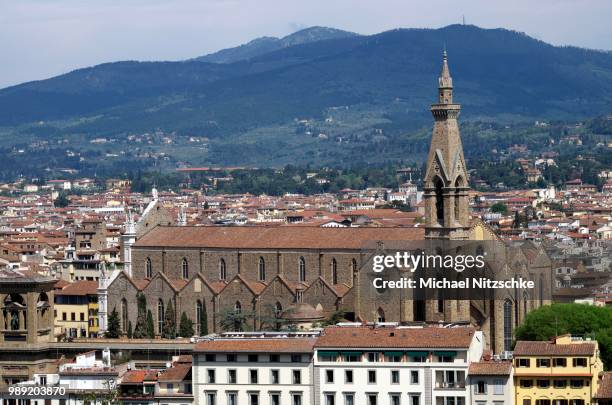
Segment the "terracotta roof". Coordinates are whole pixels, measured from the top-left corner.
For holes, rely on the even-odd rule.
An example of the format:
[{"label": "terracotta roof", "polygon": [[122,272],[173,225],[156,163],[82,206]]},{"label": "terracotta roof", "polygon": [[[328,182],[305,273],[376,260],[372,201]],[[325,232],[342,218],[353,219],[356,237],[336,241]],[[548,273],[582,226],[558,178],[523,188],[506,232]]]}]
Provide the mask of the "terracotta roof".
[{"label": "terracotta roof", "polygon": [[594,397],[596,399],[612,399],[612,372],[605,372],[600,375],[599,386],[597,392]]},{"label": "terracotta roof", "polygon": [[237,352],[256,353],[311,353],[316,342],[316,338],[264,338],[242,339],[229,339],[219,339],[204,341],[197,343],[194,349],[195,352],[229,352],[233,353]]},{"label": "terracotta roof", "polygon": [[512,362],[492,361],[482,361],[480,362],[472,362],[469,367],[468,375],[479,375],[486,376],[490,375],[495,376],[497,375],[502,376],[510,376],[512,369]]},{"label": "terracotta roof", "polygon": [[218,227],[211,226],[187,227],[177,227],[157,226],[136,242],[135,247],[200,247],[249,249],[250,248],[289,249],[293,248],[350,249],[361,249],[366,242],[382,240],[390,241],[411,240],[422,240],[424,236],[424,228],[336,228],[302,227]]},{"label": "terracotta roof", "polygon": [[177,364],[166,370],[160,373],[158,377],[158,381],[166,382],[181,381],[185,380],[191,372],[192,365],[189,363],[187,364]]},{"label": "terracotta roof", "polygon": [[142,384],[145,380],[150,381],[157,381],[157,371],[151,370],[130,370],[123,375],[121,382],[121,384]]},{"label": "terracotta roof", "polygon": [[71,375],[75,376],[96,375],[101,375],[118,376],[118,371],[112,368],[96,368],[81,368],[67,369],[58,373],[64,376]]},{"label": "terracotta roof", "polygon": [[56,295],[82,296],[87,295],[96,295],[98,287],[98,281],[82,280],[68,284],[60,290],[56,291]]},{"label": "terracotta roof", "polygon": [[476,329],[471,327],[451,328],[427,327],[421,328],[410,328],[370,327],[362,326],[360,327],[332,327],[326,328],[316,344],[316,348],[340,348],[344,347],[361,348],[469,348]]},{"label": "terracotta roof", "polygon": [[517,341],[514,351],[514,356],[524,356],[549,355],[570,356],[574,355],[589,356],[593,355],[596,348],[596,344],[592,342],[569,344],[556,344],[545,341]]}]

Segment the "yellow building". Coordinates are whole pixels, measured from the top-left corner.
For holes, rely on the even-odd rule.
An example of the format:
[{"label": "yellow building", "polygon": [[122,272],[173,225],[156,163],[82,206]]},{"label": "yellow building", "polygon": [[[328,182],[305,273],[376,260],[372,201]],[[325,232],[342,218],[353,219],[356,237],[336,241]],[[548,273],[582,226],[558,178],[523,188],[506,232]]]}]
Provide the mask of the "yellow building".
[{"label": "yellow building", "polygon": [[97,295],[98,281],[81,280],[67,285],[60,289],[56,289],[55,296],[55,335],[63,335],[68,338],[73,338],[96,337],[98,333],[98,304]]},{"label": "yellow building", "polygon": [[597,342],[565,335],[556,338],[552,341],[518,341],[514,351],[515,404],[520,405],[591,405],[597,390],[599,372],[603,372],[603,364],[599,356],[599,350]]}]

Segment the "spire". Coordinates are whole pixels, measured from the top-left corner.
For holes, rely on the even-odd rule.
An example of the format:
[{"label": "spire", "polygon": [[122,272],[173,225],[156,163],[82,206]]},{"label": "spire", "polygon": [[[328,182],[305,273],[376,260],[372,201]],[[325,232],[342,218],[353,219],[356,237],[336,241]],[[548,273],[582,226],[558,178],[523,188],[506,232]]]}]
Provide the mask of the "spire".
[{"label": "spire", "polygon": [[448,60],[446,48],[445,46],[443,53],[443,63],[442,68],[439,79],[439,87],[440,89],[445,88],[451,88],[453,87],[449,69],[448,64]]}]

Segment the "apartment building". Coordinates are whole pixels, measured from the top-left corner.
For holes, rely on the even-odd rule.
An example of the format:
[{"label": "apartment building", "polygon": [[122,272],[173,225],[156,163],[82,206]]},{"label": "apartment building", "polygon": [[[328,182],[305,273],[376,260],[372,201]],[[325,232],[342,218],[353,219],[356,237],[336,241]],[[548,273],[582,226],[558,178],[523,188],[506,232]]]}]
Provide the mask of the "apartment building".
[{"label": "apartment building", "polygon": [[509,405],[514,403],[513,369],[511,361],[501,360],[494,359],[485,355],[486,358],[479,362],[474,362],[469,365],[468,378],[473,405]]},{"label": "apartment building", "polygon": [[313,405],[313,348],[319,332],[290,333],[268,332],[254,333],[228,333],[197,343],[193,353],[193,382],[194,404],[203,405]]},{"label": "apartment building", "polygon": [[597,392],[599,374],[603,371],[603,364],[599,356],[599,350],[597,341],[585,340],[566,335],[555,338],[550,342],[518,341],[514,351],[514,367],[515,403],[519,405],[590,405]]},{"label": "apartment building", "polygon": [[55,296],[55,307],[54,311],[55,325],[55,334],[64,336],[68,338],[74,338],[97,337],[99,328],[98,319],[98,299],[97,290],[98,284],[96,281],[81,280],[66,285],[60,289],[56,289]]}]

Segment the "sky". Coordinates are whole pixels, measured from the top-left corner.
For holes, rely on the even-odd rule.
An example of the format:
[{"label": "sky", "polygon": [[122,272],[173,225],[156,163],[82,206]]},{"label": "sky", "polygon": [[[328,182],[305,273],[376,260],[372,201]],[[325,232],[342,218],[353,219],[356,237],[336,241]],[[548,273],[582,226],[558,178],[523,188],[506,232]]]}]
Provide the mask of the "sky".
[{"label": "sky", "polygon": [[466,23],[488,28],[506,28],[524,32],[531,36],[556,45],[569,45],[608,50],[612,50],[612,0],[300,0],[20,0],[0,0],[0,88],[28,81],[47,78],[79,68],[120,60],[183,60],[238,45],[260,36],[283,36],[302,28],[316,25],[333,27],[363,34],[372,34],[395,28],[437,28],[461,22],[464,15]]}]

